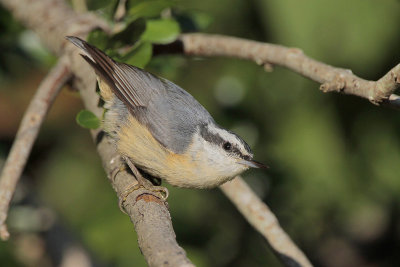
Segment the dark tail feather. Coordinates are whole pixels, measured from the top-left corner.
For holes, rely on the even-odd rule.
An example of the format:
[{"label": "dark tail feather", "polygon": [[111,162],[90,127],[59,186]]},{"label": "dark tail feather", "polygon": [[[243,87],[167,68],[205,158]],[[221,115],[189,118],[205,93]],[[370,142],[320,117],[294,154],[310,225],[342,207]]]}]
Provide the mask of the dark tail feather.
[{"label": "dark tail feather", "polygon": [[84,41],[77,37],[71,36],[67,36],[66,38],[83,51],[86,55],[82,55],[90,64],[100,75],[105,74],[112,76],[114,69],[115,62],[103,52],[97,48]]},{"label": "dark tail feather", "polygon": [[70,36],[68,36],[64,37],[76,46],[86,51],[85,42],[79,38],[78,37]]},{"label": "dark tail feather", "polygon": [[[82,56],[94,69],[96,73],[102,80],[106,81],[116,95],[124,102],[129,105],[132,105],[132,107],[144,106],[144,104],[140,97],[135,90],[134,85],[129,82],[129,78],[127,73],[121,68],[122,63],[117,63],[103,52],[97,48],[77,37],[71,36],[67,36],[66,39],[67,39],[82,50],[85,53]],[[137,73],[144,71],[138,69],[134,67],[130,67],[130,71]]]}]

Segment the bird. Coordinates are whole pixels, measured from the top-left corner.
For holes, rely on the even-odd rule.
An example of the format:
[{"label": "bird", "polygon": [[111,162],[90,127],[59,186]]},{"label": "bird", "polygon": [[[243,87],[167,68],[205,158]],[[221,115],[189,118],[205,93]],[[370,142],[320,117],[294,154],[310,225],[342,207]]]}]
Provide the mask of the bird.
[{"label": "bird", "polygon": [[218,125],[207,110],[189,93],[169,80],[157,76],[137,67],[113,60],[98,48],[77,37],[71,36],[65,36],[69,41],[81,50],[83,59],[94,69],[100,89],[100,95],[104,102],[105,111],[102,120],[103,130],[111,137],[119,154],[149,175],[163,180],[176,187],[204,189],[216,187],[228,181],[249,168],[269,168],[253,159],[253,154],[249,146],[240,136]]}]

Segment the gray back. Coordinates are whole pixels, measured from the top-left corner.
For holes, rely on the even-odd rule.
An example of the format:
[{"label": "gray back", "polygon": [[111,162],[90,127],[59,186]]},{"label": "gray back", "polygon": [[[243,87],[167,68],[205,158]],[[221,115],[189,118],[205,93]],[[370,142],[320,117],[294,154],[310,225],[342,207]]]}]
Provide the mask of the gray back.
[{"label": "gray back", "polygon": [[[195,99],[187,92],[178,86],[168,80],[162,79],[150,74],[152,76],[150,86],[146,88],[144,94],[148,95],[149,101],[145,108],[138,107],[131,109],[132,114],[138,118],[141,122],[147,125],[155,138],[166,147],[176,153],[182,153],[191,142],[192,136],[198,127],[202,125],[214,122],[207,110]],[[143,73],[143,75],[149,75],[149,73]],[[142,72],[140,69],[136,71]]]}]

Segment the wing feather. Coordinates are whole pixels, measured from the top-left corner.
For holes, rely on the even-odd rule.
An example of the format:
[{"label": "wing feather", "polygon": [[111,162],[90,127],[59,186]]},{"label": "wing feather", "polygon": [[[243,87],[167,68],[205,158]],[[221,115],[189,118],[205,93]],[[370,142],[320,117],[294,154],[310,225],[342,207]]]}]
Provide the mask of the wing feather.
[{"label": "wing feather", "polygon": [[189,93],[173,83],[167,80],[135,67],[122,63],[116,62],[99,50],[79,38],[73,37],[67,37],[70,41],[83,50],[84,54],[83,57],[95,70],[97,74],[109,85],[120,101],[126,105],[130,111],[130,113],[150,130],[155,139],[159,141],[165,147],[176,153],[183,153],[190,144],[192,140],[193,134],[197,131],[199,126],[211,123],[215,123],[210,115],[201,104],[196,101]]},{"label": "wing feather", "polygon": [[78,47],[82,49],[85,54],[83,57],[94,69],[99,76],[107,82],[119,99],[125,103],[129,108],[142,107],[146,106],[147,99],[143,99],[147,94],[142,95],[137,92],[135,85],[131,83],[128,74],[122,66],[126,64],[117,63],[100,50],[77,37],[69,36],[66,38]]}]

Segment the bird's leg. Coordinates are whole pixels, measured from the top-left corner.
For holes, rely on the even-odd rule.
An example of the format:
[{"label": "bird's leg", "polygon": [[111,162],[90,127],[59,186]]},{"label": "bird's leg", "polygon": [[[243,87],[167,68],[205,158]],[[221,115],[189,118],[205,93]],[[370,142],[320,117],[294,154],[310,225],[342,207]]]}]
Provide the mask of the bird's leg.
[{"label": "bird's leg", "polygon": [[143,188],[148,190],[157,194],[157,195],[161,200],[166,201],[169,195],[168,189],[162,186],[157,186],[153,185],[150,181],[143,177],[142,175],[128,157],[125,156],[123,157],[126,163],[129,167],[137,180],[137,183],[131,185],[127,187],[127,188],[123,194],[119,202],[119,205],[122,211],[122,206],[129,194],[130,194],[136,190]]},{"label": "bird's leg", "polygon": [[[124,164],[118,164],[116,165],[118,166],[111,170],[110,177],[111,180],[114,181],[119,172],[126,171],[127,169],[126,165]],[[116,154],[116,155],[112,157],[111,162],[120,161],[121,161],[121,156],[118,154]]]}]

